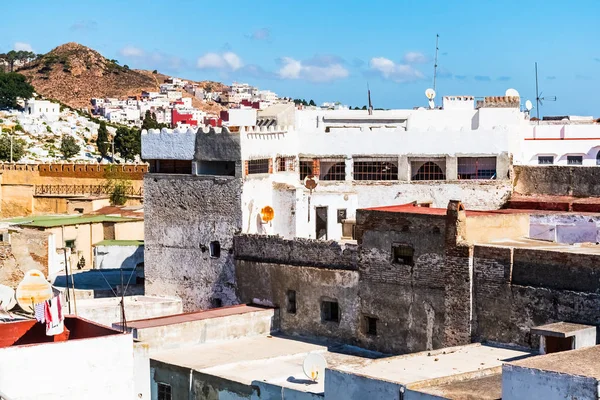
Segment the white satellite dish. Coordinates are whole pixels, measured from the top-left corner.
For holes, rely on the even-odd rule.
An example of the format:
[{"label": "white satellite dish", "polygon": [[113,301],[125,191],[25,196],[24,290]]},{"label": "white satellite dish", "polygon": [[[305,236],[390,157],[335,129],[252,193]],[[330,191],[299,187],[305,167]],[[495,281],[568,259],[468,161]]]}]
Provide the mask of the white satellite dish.
[{"label": "white satellite dish", "polygon": [[433,100],[435,98],[436,94],[435,90],[431,88],[428,88],[425,92],[426,97],[430,100]]},{"label": "white satellite dish", "polygon": [[528,99],[525,103],[525,107],[527,111],[531,111],[533,107],[533,105],[531,101],[529,100]]},{"label": "white satellite dish", "polygon": [[16,306],[17,303],[15,295],[15,290],[8,286],[0,284],[0,311],[9,311]]},{"label": "white satellite dish", "polygon": [[520,96],[519,92],[516,89],[510,88],[506,90],[505,95],[507,97],[520,97]]},{"label": "white satellite dish", "polygon": [[310,380],[315,381],[320,379],[324,379],[325,368],[327,367],[327,363],[325,359],[321,354],[315,353],[308,354],[303,363],[303,370],[305,374]]}]

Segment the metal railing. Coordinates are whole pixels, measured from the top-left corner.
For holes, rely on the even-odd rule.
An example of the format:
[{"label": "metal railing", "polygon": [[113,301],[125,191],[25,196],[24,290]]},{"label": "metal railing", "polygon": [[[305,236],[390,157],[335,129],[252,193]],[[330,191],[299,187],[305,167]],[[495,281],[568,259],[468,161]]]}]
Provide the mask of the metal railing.
[{"label": "metal railing", "polygon": [[[104,195],[112,193],[112,188],[108,185],[35,185],[35,195]],[[125,195],[130,196],[143,196],[143,188],[136,189],[132,186],[130,186],[125,189]]]}]

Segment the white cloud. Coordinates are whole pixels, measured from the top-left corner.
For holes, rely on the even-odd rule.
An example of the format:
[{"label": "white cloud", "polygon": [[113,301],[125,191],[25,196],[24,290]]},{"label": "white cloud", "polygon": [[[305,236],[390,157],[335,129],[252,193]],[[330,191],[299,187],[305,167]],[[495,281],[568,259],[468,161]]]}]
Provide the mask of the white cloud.
[{"label": "white cloud", "polygon": [[408,52],[403,56],[403,61],[408,64],[419,64],[426,63],[430,61],[429,58],[422,53],[420,52]]},{"label": "white cloud", "polygon": [[349,73],[345,67],[339,63],[333,63],[321,65],[314,65],[296,60],[290,57],[283,57],[281,60],[282,65],[277,74],[282,79],[304,79],[313,82],[330,82],[338,79],[342,79],[348,77]]},{"label": "white cloud", "polygon": [[201,69],[212,69],[230,71],[234,71],[238,70],[243,67],[243,63],[240,57],[236,54],[232,52],[226,52],[222,53],[207,53],[197,59],[197,67]]},{"label": "white cloud", "polygon": [[383,57],[376,57],[371,59],[369,64],[372,71],[381,75],[383,78],[392,80],[399,83],[414,82],[425,78],[424,74],[410,65],[404,64],[398,64],[393,61]]},{"label": "white cloud", "polygon": [[17,51],[26,51],[33,52],[33,48],[32,47],[29,43],[19,42],[15,42],[14,45],[14,50]]},{"label": "white cloud", "polygon": [[140,48],[133,46],[126,46],[119,51],[120,55],[126,57],[143,57],[145,54],[144,50]]}]

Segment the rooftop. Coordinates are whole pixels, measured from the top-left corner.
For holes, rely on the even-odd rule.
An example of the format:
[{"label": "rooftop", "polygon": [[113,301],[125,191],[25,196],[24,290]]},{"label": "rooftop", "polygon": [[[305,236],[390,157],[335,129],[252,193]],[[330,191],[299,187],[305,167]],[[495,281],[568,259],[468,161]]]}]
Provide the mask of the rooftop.
[{"label": "rooftop", "polygon": [[510,364],[518,367],[535,369],[556,372],[571,375],[575,375],[595,378],[600,380],[600,345],[583,348],[575,350],[553,353],[515,362],[511,362]]},{"label": "rooftop", "polygon": [[99,215],[116,216],[136,218],[144,218],[144,210],[143,206],[106,206],[101,208],[90,213],[92,215]]},{"label": "rooftop", "polygon": [[144,241],[140,240],[104,240],[92,245],[95,246],[142,246],[144,245]]},{"label": "rooftop", "polygon": [[[283,336],[260,336],[218,343],[197,345],[152,354],[151,359],[170,364],[185,367],[207,374],[248,385],[257,380],[304,392],[319,393],[324,393],[324,380],[320,379],[317,383],[309,383],[303,371],[303,362],[308,353],[321,353],[326,360],[329,367],[341,366],[347,363],[361,363],[365,358],[340,352],[329,351],[327,346],[316,342],[305,341]],[[346,350],[350,353],[357,350],[349,346],[341,346],[337,350]],[[378,353],[363,351],[365,356],[382,356]]]},{"label": "rooftop", "polygon": [[[366,210],[413,214],[446,216],[447,212],[447,208],[437,208],[420,206],[412,203],[407,204],[366,208],[364,209]],[[524,210],[512,209],[500,209],[498,210],[488,210],[484,211],[470,210],[466,210],[466,216],[471,217],[487,216],[503,214],[528,213]]]},{"label": "rooftop", "polygon": [[501,399],[502,395],[502,390],[501,373],[499,372],[487,376],[455,381],[448,383],[429,386],[420,388],[416,391],[434,396],[439,396],[439,398],[450,399],[473,400],[494,400]]},{"label": "rooftop", "polygon": [[358,363],[353,364],[349,363],[333,368],[345,372],[404,385],[409,385],[430,380],[489,369],[500,366],[505,362],[511,361],[531,356],[531,352],[522,350],[476,343],[474,344],[406,355],[373,360],[363,359]]},{"label": "rooftop", "polygon": [[127,218],[118,216],[102,215],[45,215],[43,216],[38,216],[22,217],[3,220],[2,222],[7,222],[16,225],[40,228],[49,228],[63,226],[86,224],[108,222],[132,222],[141,220],[142,216],[135,218]]},{"label": "rooftop", "polygon": [[564,338],[573,336],[583,331],[593,330],[595,336],[596,327],[594,326],[578,324],[566,322],[557,322],[549,324],[532,328],[531,329],[531,333],[540,335],[549,336],[560,337]]},{"label": "rooftop", "polygon": [[535,239],[523,238],[512,239],[495,239],[484,242],[476,242],[476,244],[482,244],[494,246],[531,249],[551,251],[555,251],[585,254],[600,254],[600,245],[590,243],[566,244]]}]

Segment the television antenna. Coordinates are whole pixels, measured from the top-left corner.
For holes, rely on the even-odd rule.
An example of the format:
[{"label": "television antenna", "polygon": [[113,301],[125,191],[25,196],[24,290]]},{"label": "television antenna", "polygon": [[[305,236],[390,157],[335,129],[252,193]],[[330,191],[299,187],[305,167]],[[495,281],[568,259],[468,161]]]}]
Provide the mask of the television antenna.
[{"label": "television antenna", "polygon": [[536,90],[536,113],[538,121],[539,119],[539,115],[540,105],[543,105],[543,101],[556,101],[558,97],[554,96],[541,97],[543,92],[539,92],[538,81],[538,75],[537,62],[535,62],[535,68]]},{"label": "television antenna", "polygon": [[439,34],[436,34],[436,47],[435,51],[434,68],[433,87],[434,92],[436,88],[436,81],[438,62],[438,53],[439,49],[438,45],[439,41]]},{"label": "television antenna", "polygon": [[325,368],[327,367],[327,363],[325,359],[321,354],[315,353],[309,353],[306,357],[303,363],[303,370],[305,374],[310,380],[315,382],[320,379],[324,379]]}]

